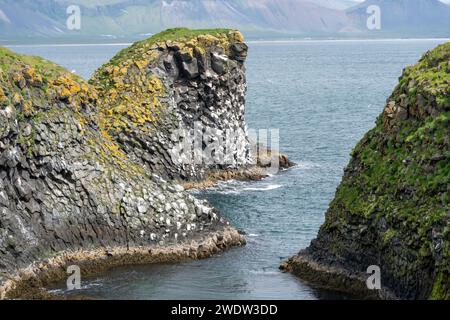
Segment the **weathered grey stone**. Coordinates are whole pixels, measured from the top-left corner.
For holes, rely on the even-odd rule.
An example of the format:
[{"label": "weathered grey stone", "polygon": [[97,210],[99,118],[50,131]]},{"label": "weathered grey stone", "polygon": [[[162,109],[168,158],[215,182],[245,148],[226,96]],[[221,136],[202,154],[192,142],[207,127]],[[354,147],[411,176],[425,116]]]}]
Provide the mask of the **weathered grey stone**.
[{"label": "weathered grey stone", "polygon": [[215,52],[212,52],[211,55],[211,66],[214,71],[220,75],[221,75],[226,71],[228,62],[230,60],[224,55],[222,55]]},{"label": "weathered grey stone", "polygon": [[189,79],[193,79],[198,77],[200,73],[199,72],[198,64],[197,59],[193,58],[192,60],[188,62],[184,61],[182,63],[182,69],[185,76]]},{"label": "weathered grey stone", "polygon": [[231,57],[232,57],[236,60],[242,62],[246,59],[248,51],[248,46],[244,43],[234,43],[236,44],[232,44],[230,48],[231,52]]}]

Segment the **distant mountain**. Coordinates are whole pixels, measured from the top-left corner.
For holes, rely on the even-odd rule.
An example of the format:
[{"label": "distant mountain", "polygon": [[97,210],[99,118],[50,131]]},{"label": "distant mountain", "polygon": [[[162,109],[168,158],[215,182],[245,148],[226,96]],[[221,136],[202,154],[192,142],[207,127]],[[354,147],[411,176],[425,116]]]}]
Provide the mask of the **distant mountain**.
[{"label": "distant mountain", "polygon": [[344,12],[322,7],[312,2],[304,0],[238,0],[234,1],[224,0],[209,1],[205,0],[195,0],[191,1],[162,1],[161,12],[161,22],[164,27],[179,25],[214,26],[236,26],[244,30],[256,30],[260,29],[296,33],[337,32],[347,24],[347,18]]},{"label": "distant mountain", "polygon": [[65,14],[65,9],[54,1],[34,0],[36,1],[25,0],[21,1],[7,0],[0,0],[0,37],[13,37],[17,35],[40,36],[56,36],[64,33],[65,24],[58,22],[61,11]]},{"label": "distant mountain", "polygon": [[[241,29],[247,36],[265,37],[270,36],[301,36],[305,37],[320,36],[357,36],[361,37],[398,34],[410,36],[450,36],[450,7],[436,0],[369,0],[359,4],[354,0],[165,0],[0,0],[0,40],[55,38],[71,39],[80,37],[89,38],[122,38],[145,37],[166,28],[182,26],[193,28],[229,27]],[[372,4],[379,5],[382,11],[382,30],[374,32],[367,30],[366,23],[368,16],[367,7]],[[81,10],[81,30],[68,30],[66,23],[68,6],[73,4],[79,5]]]},{"label": "distant mountain", "polygon": [[[338,32],[348,24],[348,19],[343,11],[323,7],[308,0],[172,0],[49,0],[45,1],[41,0],[34,1],[28,0],[0,0],[0,37],[23,36],[85,35],[124,36],[153,33],[169,27],[185,26],[193,28],[209,27],[233,27],[249,32],[318,33],[333,33]],[[80,6],[82,14],[82,26],[80,31],[69,31],[64,24],[67,18],[66,9],[70,4],[76,4]],[[339,0],[345,2],[349,0]]]},{"label": "distant mountain", "polygon": [[356,29],[363,30],[366,26],[367,19],[368,15],[366,11],[370,5],[375,5],[379,6],[381,14],[381,26],[380,33],[384,33],[404,35],[429,36],[450,36],[450,6],[443,3],[437,0],[367,0],[360,4],[347,10],[347,14]]}]

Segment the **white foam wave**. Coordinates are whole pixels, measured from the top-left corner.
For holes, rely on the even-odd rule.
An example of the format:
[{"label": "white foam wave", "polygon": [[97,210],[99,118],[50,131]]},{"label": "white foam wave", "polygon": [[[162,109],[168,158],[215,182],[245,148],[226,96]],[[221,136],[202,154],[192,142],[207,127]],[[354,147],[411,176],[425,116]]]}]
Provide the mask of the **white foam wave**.
[{"label": "white foam wave", "polygon": [[248,187],[243,189],[243,190],[248,191],[265,191],[274,190],[282,187],[282,185],[276,184],[269,184],[271,185],[267,185],[259,187]]}]

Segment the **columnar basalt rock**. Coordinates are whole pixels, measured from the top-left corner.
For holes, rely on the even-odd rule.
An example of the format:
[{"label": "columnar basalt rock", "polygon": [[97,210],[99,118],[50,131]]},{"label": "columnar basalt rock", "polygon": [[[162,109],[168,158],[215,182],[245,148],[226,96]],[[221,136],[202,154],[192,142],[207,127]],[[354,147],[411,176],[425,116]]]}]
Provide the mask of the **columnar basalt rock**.
[{"label": "columnar basalt rock", "polygon": [[[41,58],[19,55],[0,47],[0,297],[5,298],[26,280],[45,276],[55,264],[60,270],[67,263],[93,259],[89,251],[98,250],[113,253],[95,255],[102,261],[113,255],[123,256],[128,251],[150,256],[137,261],[174,261],[180,258],[202,258],[231,246],[244,244],[246,240],[205,201],[198,200],[186,192],[181,186],[166,179],[195,177],[197,168],[181,169],[175,166],[168,152],[171,130],[199,119],[205,124],[224,129],[235,127],[244,128],[243,115],[245,80],[243,63],[246,51],[238,33],[226,30],[213,35],[198,33],[195,44],[187,44],[189,38],[174,36],[172,40],[153,44],[141,51],[138,43],[122,53],[128,58],[121,63],[119,56],[98,72],[90,84],[60,67]],[[248,160],[246,135],[242,147],[233,157],[233,167]],[[154,259],[152,252],[159,252],[161,259]],[[118,263],[125,263],[124,259],[112,259]],[[189,110],[181,109],[184,102]],[[128,262],[138,262],[129,257]]]},{"label": "columnar basalt rock", "polygon": [[[225,30],[215,30],[207,32],[184,29],[171,29],[159,35],[135,44],[121,52],[108,63],[97,71],[90,82],[98,88],[100,93],[100,115],[108,133],[134,160],[143,164],[149,171],[158,173],[165,178],[183,180],[202,180],[210,170],[221,169],[235,169],[256,163],[250,152],[250,145],[247,135],[244,118],[244,111],[246,87],[244,62],[247,55],[247,48],[239,31]],[[195,142],[200,144],[196,152],[194,142],[181,149],[180,139],[187,139],[194,136],[203,140]],[[206,151],[202,144],[217,141],[217,145],[207,154],[197,154],[198,149]],[[228,144],[218,140],[230,137]]]},{"label": "columnar basalt rock", "polygon": [[[449,141],[450,137],[450,43],[446,43],[425,54],[417,65],[405,69],[398,85],[387,102],[384,111],[377,121],[375,128],[366,134],[353,151],[351,160],[345,171],[342,181],[326,214],[326,221],[322,226],[316,239],[312,241],[310,246],[284,263],[281,267],[307,280],[330,288],[362,295],[383,298],[426,299],[450,299],[450,157]],[[365,281],[369,276],[366,272],[370,265],[379,265],[381,273],[381,290],[369,291]]]}]

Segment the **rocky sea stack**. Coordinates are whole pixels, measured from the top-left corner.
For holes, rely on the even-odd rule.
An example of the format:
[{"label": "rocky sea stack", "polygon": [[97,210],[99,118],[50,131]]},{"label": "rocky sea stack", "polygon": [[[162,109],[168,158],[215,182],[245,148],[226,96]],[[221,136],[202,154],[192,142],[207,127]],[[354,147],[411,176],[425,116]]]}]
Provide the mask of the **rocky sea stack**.
[{"label": "rocky sea stack", "polygon": [[[450,148],[450,43],[446,43],[425,54],[416,65],[405,69],[398,85],[388,100],[383,113],[377,120],[375,128],[368,132],[353,150],[350,163],[345,170],[344,176],[326,214],[326,221],[322,226],[317,237],[309,247],[287,261],[281,267],[306,280],[329,288],[377,298],[430,299],[450,299]],[[379,266],[381,273],[381,290],[369,291],[366,286],[367,268],[373,265]]]},{"label": "rocky sea stack", "polygon": [[[68,264],[79,264],[85,274],[120,264],[159,262],[206,257],[220,250],[245,243],[243,236],[226,221],[205,201],[198,200],[186,192],[179,182],[199,183],[212,175],[227,179],[233,175],[250,178],[264,175],[260,159],[255,156],[245,130],[244,111],[246,83],[244,63],[248,50],[240,33],[232,30],[202,30],[172,29],[135,44],[124,50],[97,71],[89,83],[55,64],[37,57],[19,55],[0,47],[0,297],[22,297],[48,283],[65,277]],[[174,132],[196,130],[195,123],[203,123],[202,133],[208,135],[207,128],[222,131],[232,129],[239,133],[231,142],[229,157],[224,165],[179,160],[189,152],[173,153],[178,139]],[[286,167],[291,164],[285,157],[277,155]]]}]

